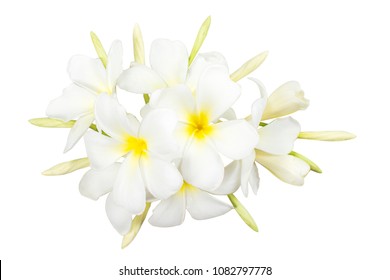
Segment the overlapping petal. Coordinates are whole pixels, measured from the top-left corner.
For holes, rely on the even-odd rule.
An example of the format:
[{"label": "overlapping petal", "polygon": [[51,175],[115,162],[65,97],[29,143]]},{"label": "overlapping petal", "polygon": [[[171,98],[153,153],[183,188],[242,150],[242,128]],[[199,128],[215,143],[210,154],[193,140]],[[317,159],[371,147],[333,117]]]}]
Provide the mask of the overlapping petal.
[{"label": "overlapping petal", "polygon": [[79,184],[79,189],[81,194],[91,199],[96,200],[100,197],[108,193],[112,190],[115,179],[119,169],[120,163],[115,163],[106,168],[98,170],[94,169],[91,169],[84,174]]},{"label": "overlapping petal", "polygon": [[153,153],[156,153],[163,156],[167,156],[178,157],[178,147],[173,133],[177,123],[177,119],[173,111],[166,109],[157,109],[153,110],[144,118],[140,127],[138,136],[143,139],[147,139],[147,149]]},{"label": "overlapping petal", "polygon": [[130,68],[124,71],[118,79],[117,83],[119,87],[127,91],[140,94],[147,93],[151,93],[159,89],[167,87],[166,83],[160,76],[157,72],[148,67],[144,65],[134,63]]},{"label": "overlapping petal", "polygon": [[87,154],[93,168],[100,169],[108,166],[112,164],[116,161],[123,156],[123,150],[120,148],[124,143],[115,139],[98,133],[94,131],[88,131],[84,137],[85,145]]},{"label": "overlapping petal", "polygon": [[277,119],[266,126],[258,129],[259,141],[256,147],[258,149],[271,154],[280,155],[287,154],[293,149],[294,142],[297,138],[300,131],[300,126],[298,122],[290,117],[285,118]]},{"label": "overlapping petal", "polygon": [[218,151],[222,154],[232,159],[236,160],[241,159],[249,155],[256,145],[258,141],[258,136],[256,130],[247,122],[243,120],[235,120],[231,121],[221,122],[213,125],[213,131],[210,137],[214,143]]},{"label": "overlapping petal", "polygon": [[68,72],[71,80],[78,85],[87,89],[91,90],[96,93],[107,92],[108,90],[107,84],[106,71],[100,59],[95,59],[80,55],[76,55],[71,58],[68,65]]},{"label": "overlapping petal", "polygon": [[177,169],[172,163],[162,160],[157,157],[152,155],[148,155],[147,157],[141,157],[140,161],[140,165],[142,172],[144,182],[147,188],[153,196],[159,199],[165,199],[176,193],[181,187],[183,182],[182,176]]},{"label": "overlapping petal", "polygon": [[112,192],[114,202],[125,209],[130,213],[139,214],[144,210],[146,202],[146,197],[145,186],[140,167],[138,158],[134,157],[133,155],[129,154],[125,159],[121,165],[118,172],[114,185]]},{"label": "overlapping petal", "polygon": [[190,68],[188,72],[186,83],[192,90],[193,91],[195,91],[198,85],[199,80],[204,71],[210,66],[213,65],[221,65],[227,67],[227,63],[225,57],[224,59],[223,55],[217,52],[209,52],[207,53],[202,53],[197,55]]},{"label": "overlapping petal", "polygon": [[117,80],[123,70],[122,67],[122,60],[123,52],[122,43],[117,40],[112,43],[108,56],[106,71],[107,73],[107,85],[109,89],[109,93],[114,93],[115,91]]},{"label": "overlapping petal", "polygon": [[153,41],[150,53],[150,60],[151,68],[159,74],[169,86],[180,84],[184,82],[186,78],[188,65],[188,54],[186,48],[182,42],[178,41],[173,41],[165,39],[160,39]]},{"label": "overlapping petal", "polygon": [[176,113],[179,120],[186,122],[189,114],[195,112],[195,101],[190,90],[186,85],[183,84],[167,88],[153,94],[150,100],[150,106],[156,108],[166,108],[171,110]]},{"label": "overlapping petal", "polygon": [[224,165],[220,157],[213,146],[207,141],[194,139],[188,146],[186,151],[184,153],[180,169],[184,180],[190,184],[204,190],[212,190],[218,187],[223,180],[224,170]]},{"label": "overlapping petal", "polygon": [[94,103],[95,103],[96,95],[90,91],[74,84],[73,84],[64,89],[63,94],[59,97],[51,101],[48,106],[46,112],[47,116],[65,121],[76,120],[78,117],[87,113],[93,113]]},{"label": "overlapping petal", "polygon": [[228,68],[221,65],[210,65],[203,73],[200,78],[196,93],[196,100],[198,113],[199,112],[207,113],[212,121],[216,120],[231,107],[240,95],[240,86],[229,78]]},{"label": "overlapping petal", "polygon": [[216,217],[224,214],[231,210],[232,206],[221,201],[206,192],[193,187],[189,188],[186,188],[186,195],[187,209],[190,214],[194,219],[199,220],[207,219]]},{"label": "overlapping petal", "polygon": [[300,186],[304,184],[304,178],[310,170],[310,166],[302,160],[296,157],[289,155],[273,155],[257,150],[256,153],[256,161],[258,162],[266,168],[273,174],[281,180],[289,184]]},{"label": "overlapping petal", "polygon": [[106,213],[108,218],[110,222],[113,226],[118,232],[119,234],[124,235],[128,233],[130,229],[132,220],[132,214],[123,207],[115,203],[112,193],[108,195],[105,206]]},{"label": "overlapping petal", "polygon": [[176,226],[182,224],[185,218],[186,210],[186,206],[185,191],[180,191],[165,200],[163,200],[153,209],[153,213],[149,220],[152,225],[160,227],[167,227]]},{"label": "overlapping petal", "polygon": [[96,102],[95,109],[95,116],[97,123],[98,127],[106,133],[116,139],[122,139],[126,135],[130,135],[134,136],[137,135],[139,127],[139,123],[137,119],[133,116],[126,113],[126,111],[122,105],[120,105],[115,95],[109,95],[104,93],[99,95]]},{"label": "overlapping petal", "polygon": [[94,115],[95,114],[91,113],[80,117],[79,118],[71,129],[68,135],[67,142],[65,147],[64,152],[66,152],[73,148],[76,143],[78,142],[88,129],[92,123],[94,119]]}]

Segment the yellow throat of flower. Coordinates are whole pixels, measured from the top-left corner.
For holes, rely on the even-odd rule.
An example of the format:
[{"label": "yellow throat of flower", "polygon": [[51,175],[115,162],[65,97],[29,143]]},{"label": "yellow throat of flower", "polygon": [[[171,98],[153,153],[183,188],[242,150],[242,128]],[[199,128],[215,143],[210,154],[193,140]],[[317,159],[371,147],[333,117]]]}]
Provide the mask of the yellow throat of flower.
[{"label": "yellow throat of flower", "polygon": [[138,138],[128,135],[123,146],[123,149],[125,153],[127,153],[131,152],[133,155],[138,156],[142,156],[146,155],[147,146],[147,142],[144,139]]},{"label": "yellow throat of flower", "polygon": [[188,123],[187,131],[189,135],[193,135],[198,139],[204,139],[206,135],[210,135],[213,131],[213,127],[210,124],[210,122],[208,114],[204,112],[200,112],[199,114],[190,114],[187,119]]}]

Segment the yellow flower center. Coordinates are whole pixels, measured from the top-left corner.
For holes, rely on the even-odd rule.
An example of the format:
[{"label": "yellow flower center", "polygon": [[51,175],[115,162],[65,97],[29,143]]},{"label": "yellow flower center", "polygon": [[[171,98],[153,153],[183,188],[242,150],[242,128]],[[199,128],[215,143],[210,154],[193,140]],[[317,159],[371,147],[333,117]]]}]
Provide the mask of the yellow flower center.
[{"label": "yellow flower center", "polygon": [[199,114],[190,114],[188,117],[188,124],[187,131],[189,135],[193,135],[198,139],[204,139],[206,135],[210,135],[212,133],[213,129],[212,125],[210,125],[208,114],[204,112],[200,112]]},{"label": "yellow flower center", "polygon": [[146,155],[147,146],[147,142],[144,139],[136,138],[132,136],[128,135],[126,138],[125,143],[123,146],[123,149],[125,153],[127,153],[131,152],[136,156],[141,156]]}]

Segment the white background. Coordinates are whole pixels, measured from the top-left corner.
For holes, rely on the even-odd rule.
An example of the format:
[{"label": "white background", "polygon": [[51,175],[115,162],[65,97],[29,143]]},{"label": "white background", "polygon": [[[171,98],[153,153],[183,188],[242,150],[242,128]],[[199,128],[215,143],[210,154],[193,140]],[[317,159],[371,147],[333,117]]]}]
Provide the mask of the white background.
[{"label": "white background", "polygon": [[[0,57],[1,96],[0,109],[1,119],[0,254],[3,278],[8,279],[126,279],[117,275],[121,267],[190,267],[210,269],[215,266],[272,266],[274,274],[269,279],[390,279],[388,266],[390,262],[389,189],[389,81],[390,73],[389,10],[383,1],[224,1],[37,1],[2,1],[0,21],[1,34]],[[198,222],[188,217],[182,226],[168,229],[155,228],[146,223],[132,245],[124,250],[120,250],[121,238],[111,226],[105,215],[104,199],[94,203],[78,193],[78,182],[84,171],[61,177],[43,177],[40,172],[56,163],[84,156],[82,143],[66,155],[62,153],[68,131],[34,127],[26,121],[31,118],[43,117],[49,100],[57,97],[70,82],[66,72],[67,61],[74,54],[95,55],[89,36],[91,30],[96,31],[107,50],[113,39],[122,39],[125,49],[125,67],[132,59],[132,27],[138,22],[143,32],[147,52],[153,39],[161,37],[182,40],[190,50],[201,22],[211,14],[212,25],[202,51],[218,51],[224,54],[232,71],[258,52],[270,50],[267,61],[251,75],[262,80],[270,91],[288,80],[299,80],[312,105],[306,110],[295,115],[304,130],[345,130],[353,132],[358,136],[355,140],[339,143],[299,141],[294,149],[313,159],[323,170],[324,174],[309,173],[304,187],[289,186],[277,180],[265,170],[261,169],[261,187],[258,195],[241,199],[258,223],[259,233],[252,232],[233,211],[217,219]],[[231,279],[261,279],[253,277],[236,277]]]}]

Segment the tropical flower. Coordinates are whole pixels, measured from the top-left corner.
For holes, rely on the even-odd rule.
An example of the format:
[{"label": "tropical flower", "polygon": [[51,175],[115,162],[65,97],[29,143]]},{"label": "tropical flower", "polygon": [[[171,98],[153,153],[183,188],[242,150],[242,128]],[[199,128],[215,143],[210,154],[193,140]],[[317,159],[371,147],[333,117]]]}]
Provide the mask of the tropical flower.
[{"label": "tropical flower", "polygon": [[[122,249],[134,240],[147,216],[152,203],[156,203],[149,221],[153,226],[166,227],[180,225],[184,221],[187,210],[194,219],[201,220],[220,216],[233,209],[252,230],[259,231],[256,223],[245,207],[234,194],[240,187],[246,197],[250,188],[257,194],[260,182],[258,164],[263,166],[282,181],[295,185],[302,185],[308,171],[323,172],[314,162],[293,150],[296,138],[326,141],[338,141],[352,139],[355,135],[342,131],[310,131],[302,132],[299,123],[288,115],[307,108],[309,104],[298,82],[290,81],[280,86],[268,97],[265,88],[259,80],[250,78],[258,87],[261,96],[253,102],[250,115],[242,120],[237,117],[232,107],[241,94],[241,89],[237,82],[246,77],[260,66],[268,55],[267,51],[254,56],[231,74],[225,59],[219,52],[198,53],[206,37],[211,21],[209,16],[201,26],[190,54],[182,42],[163,39],[154,40],[150,50],[150,67],[145,65],[145,53],[141,30],[137,24],[134,28],[133,35],[134,62],[124,72],[122,66],[122,44],[118,41],[113,41],[108,56],[97,36],[91,31],[91,38],[99,59],[82,56],[72,56],[68,66],[69,75],[73,83],[64,90],[61,96],[51,101],[47,108],[48,118],[37,118],[29,120],[33,124],[41,127],[60,128],[71,128],[65,147],[65,152],[71,149],[83,135],[87,156],[58,164],[44,171],[44,175],[62,175],[90,166],[80,181],[79,188],[81,194],[95,201],[106,194],[105,210],[110,223],[123,236]],[[140,108],[141,120],[126,111],[117,98],[116,85],[129,92],[143,94],[145,105]],[[232,205],[219,200],[217,195],[226,195]]]},{"label": "tropical flower", "polygon": [[256,194],[259,187],[259,179],[258,170],[255,161],[261,164],[277,177],[287,183],[295,185],[303,185],[303,179],[311,168],[305,161],[288,154],[292,151],[294,142],[298,137],[300,130],[300,126],[298,122],[291,117],[275,119],[270,123],[263,126],[259,125],[265,109],[268,105],[267,100],[267,94],[264,86],[258,79],[250,78],[258,86],[261,97],[254,102],[252,106],[252,113],[247,119],[250,124],[257,129],[259,140],[255,148],[250,155],[239,161],[234,161],[225,167],[225,176],[221,185],[214,193],[218,194],[229,193],[234,193],[240,186],[245,196],[248,196],[248,184],[252,187],[253,192]]},{"label": "tropical flower", "polygon": [[87,153],[93,169],[100,169],[108,167],[122,158],[112,190],[112,198],[115,204],[122,207],[132,214],[140,214],[145,208],[147,190],[156,198],[164,199],[177,192],[182,184],[182,178],[176,167],[171,162],[177,155],[177,147],[172,134],[176,121],[173,113],[165,109],[151,111],[140,123],[133,115],[127,114],[125,110],[118,102],[116,98],[112,98],[107,94],[101,94],[96,102],[95,114],[98,126],[111,137],[92,131],[88,132],[85,136],[85,144]]},{"label": "tropical flower", "polygon": [[153,213],[149,220],[150,223],[155,226],[164,227],[176,226],[182,224],[185,218],[186,210],[187,210],[193,219],[200,220],[213,218],[224,214],[231,210],[232,206],[217,199],[205,191],[199,189],[185,182],[184,181],[182,188],[175,194],[167,199],[163,200],[154,208]]},{"label": "tropical flower", "polygon": [[73,148],[73,147],[85,133],[94,120],[94,105],[98,94],[102,93],[113,94],[116,92],[116,82],[119,76],[122,72],[122,45],[120,41],[114,41],[108,55],[106,69],[101,60],[79,55],[73,56],[70,60],[68,66],[68,72],[73,84],[64,89],[63,94],[50,102],[47,108],[46,113],[48,117],[59,119],[66,122],[72,120],[77,120],[69,133],[64,152],[66,152]]}]

